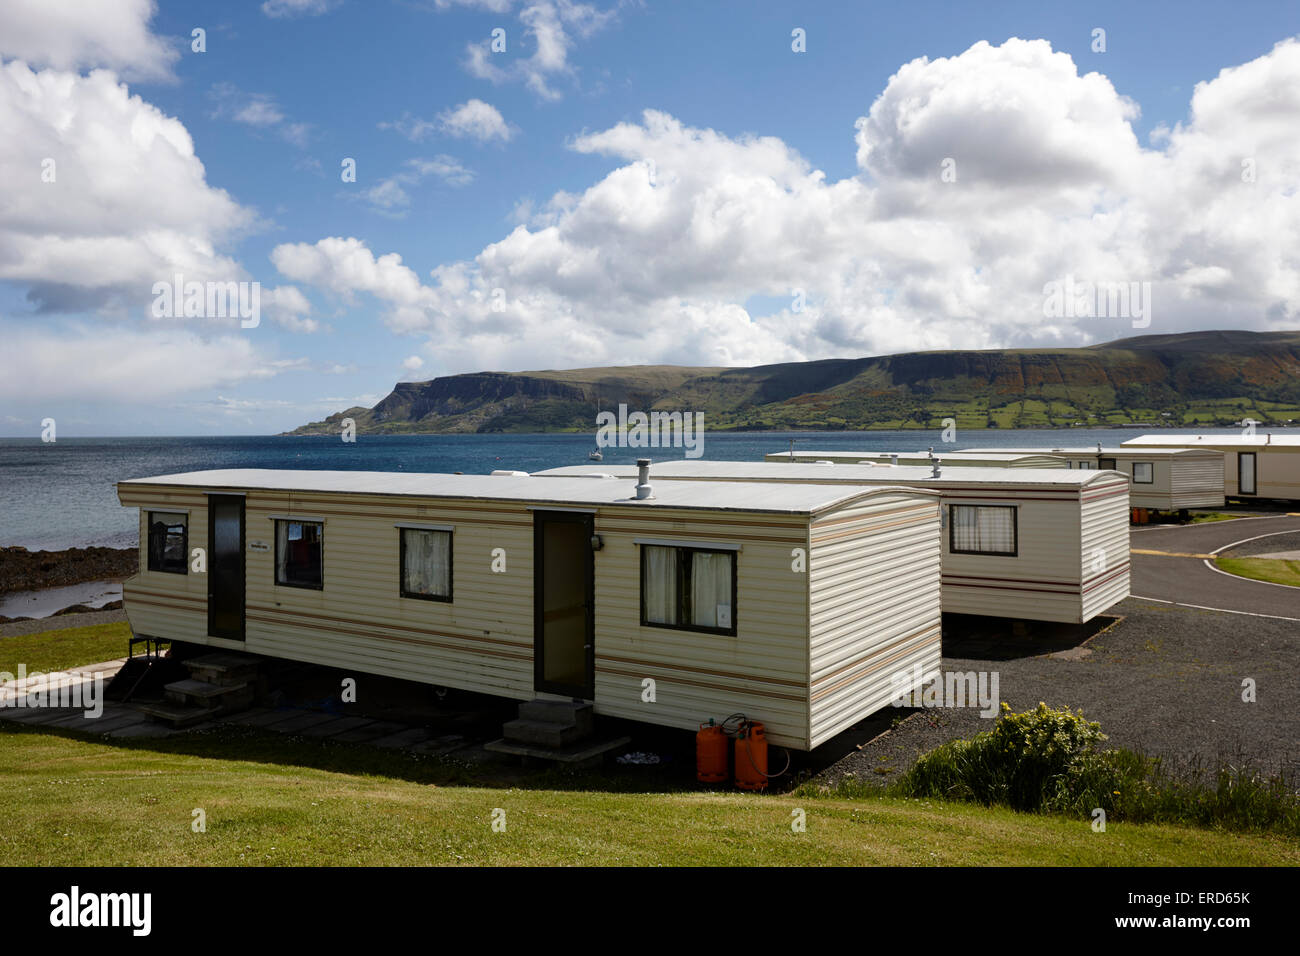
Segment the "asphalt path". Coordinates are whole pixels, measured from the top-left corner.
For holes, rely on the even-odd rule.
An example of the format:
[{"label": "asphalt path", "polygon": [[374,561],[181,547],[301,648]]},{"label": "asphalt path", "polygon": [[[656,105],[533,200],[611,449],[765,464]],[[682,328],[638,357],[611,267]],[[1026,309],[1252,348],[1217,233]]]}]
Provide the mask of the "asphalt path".
[{"label": "asphalt path", "polygon": [[[1136,528],[1131,530],[1131,596],[1194,608],[1293,620],[1300,624],[1300,589],[1247,579],[1215,569],[1211,555],[1250,541],[1249,551],[1258,553],[1292,544],[1300,530],[1300,515],[1282,515],[1245,518],[1183,526]],[[1280,547],[1269,547],[1270,538],[1275,539]]]}]

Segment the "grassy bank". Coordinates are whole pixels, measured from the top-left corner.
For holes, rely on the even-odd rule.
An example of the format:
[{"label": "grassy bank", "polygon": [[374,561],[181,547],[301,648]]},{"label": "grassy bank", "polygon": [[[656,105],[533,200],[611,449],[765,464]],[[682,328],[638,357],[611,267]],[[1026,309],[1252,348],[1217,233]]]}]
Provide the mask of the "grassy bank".
[{"label": "grassy bank", "polygon": [[126,657],[131,632],[128,622],[116,622],[69,629],[44,631],[38,633],[0,637],[0,671],[16,673],[18,663],[25,664],[29,673],[36,671],[46,672]]},{"label": "grassy bank", "polygon": [[1300,587],[1300,561],[1265,558],[1216,558],[1215,566],[1228,573],[1260,581],[1291,586]]},{"label": "grassy bank", "polygon": [[[1174,827],[1114,825],[1096,834],[1086,822],[929,800],[871,799],[696,792],[632,793],[551,789],[490,789],[472,785],[440,786],[381,772],[362,775],[302,766],[291,759],[240,759],[240,739],[212,737],[202,755],[143,745],[114,745],[0,725],[0,865],[344,865],[389,864],[517,865],[1297,865],[1300,851],[1294,842],[1265,835],[1226,834]],[[206,812],[207,833],[191,832],[192,810]],[[328,744],[279,741],[284,754]],[[505,811],[505,832],[494,832],[491,815],[498,808]],[[806,833],[791,828],[796,809],[806,812]]]}]

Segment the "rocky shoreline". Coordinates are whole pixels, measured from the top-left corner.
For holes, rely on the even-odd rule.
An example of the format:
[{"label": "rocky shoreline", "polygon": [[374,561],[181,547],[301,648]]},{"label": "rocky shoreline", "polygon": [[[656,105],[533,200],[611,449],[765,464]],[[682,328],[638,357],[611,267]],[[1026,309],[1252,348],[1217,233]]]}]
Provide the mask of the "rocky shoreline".
[{"label": "rocky shoreline", "polygon": [[[57,551],[31,551],[19,546],[0,547],[0,596],[105,580],[122,581],[136,573],[139,559],[136,548],[121,549],[102,547],[74,548]],[[80,604],[57,611],[55,616],[92,610]],[[97,610],[109,610],[121,607],[121,601],[115,601]],[[7,618],[0,615],[0,623],[24,618]]]}]

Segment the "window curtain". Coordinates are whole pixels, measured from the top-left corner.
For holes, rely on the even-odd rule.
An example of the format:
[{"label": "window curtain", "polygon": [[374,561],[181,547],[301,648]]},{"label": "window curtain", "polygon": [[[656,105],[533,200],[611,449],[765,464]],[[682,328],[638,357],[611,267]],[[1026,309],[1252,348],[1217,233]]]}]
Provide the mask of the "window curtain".
[{"label": "window curtain", "polygon": [[1014,531],[1014,514],[1011,508],[953,505],[950,517],[953,523],[953,545],[956,550],[986,553],[1013,552],[1015,548]]},{"label": "window curtain", "polygon": [[277,545],[276,549],[277,563],[277,582],[282,583],[287,582],[287,569],[289,554],[289,530],[290,522],[280,520],[276,522]]},{"label": "window curtain", "polygon": [[[692,616],[691,625],[707,627],[731,627],[730,610],[732,590],[731,571],[731,555],[717,552],[693,552],[692,556],[691,577],[691,600]],[[726,619],[720,624],[718,610],[720,605],[727,609]]]},{"label": "window curtain", "polygon": [[448,532],[412,529],[403,529],[405,539],[405,572],[404,589],[410,593],[446,597],[450,595],[450,540],[452,535]]},{"label": "window curtain", "polygon": [[645,620],[650,623],[665,624],[676,624],[678,599],[677,582],[677,551],[673,548],[645,545],[643,549],[643,574],[642,591],[645,610]]}]

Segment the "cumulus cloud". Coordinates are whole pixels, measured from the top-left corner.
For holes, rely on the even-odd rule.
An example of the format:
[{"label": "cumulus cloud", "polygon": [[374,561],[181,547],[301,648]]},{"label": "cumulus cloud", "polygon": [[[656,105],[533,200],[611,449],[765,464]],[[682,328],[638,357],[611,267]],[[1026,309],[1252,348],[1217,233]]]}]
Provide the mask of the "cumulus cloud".
[{"label": "cumulus cloud", "polygon": [[437,132],[458,138],[467,138],[483,142],[495,140],[508,141],[516,132],[505,120],[499,110],[482,100],[475,98],[442,112],[432,121],[418,118],[406,111],[398,120],[380,122],[377,128],[394,130],[414,142],[421,142]]},{"label": "cumulus cloud", "polygon": [[[981,41],[957,57],[914,60],[899,69],[854,127],[859,173],[833,182],[779,138],[693,128],[660,111],[573,139],[573,150],[610,158],[615,168],[585,190],[519,206],[517,227],[469,260],[442,264],[423,280],[391,253],[377,257],[357,238],[276,249],[321,262],[317,269],[283,273],[303,283],[323,282],[337,293],[366,292],[387,303],[386,320],[394,330],[430,334],[428,358],[442,370],[661,362],[739,364],[921,349],[1087,344],[1134,333],[1131,318],[1047,318],[1044,285],[1071,275],[1083,281],[1150,281],[1154,305],[1150,333],[1214,327],[1278,328],[1294,325],[1300,310],[1300,111],[1300,44],[1293,40],[1195,87],[1188,121],[1161,133],[1158,146],[1140,144],[1132,129],[1139,109],[1098,73],[1083,73],[1045,41],[1010,40],[997,47]],[[757,315],[743,307],[754,299],[778,304]],[[335,258],[367,269],[326,267]],[[1257,175],[1242,175],[1247,158]]]},{"label": "cumulus cloud", "polygon": [[179,52],[173,45],[152,33],[148,25],[156,10],[155,0],[118,0],[112,3],[95,0],[6,0],[0,6],[0,58],[20,59],[37,68],[50,67],[60,70],[75,71],[96,67],[111,68],[129,80],[170,80]]},{"label": "cumulus cloud", "polygon": [[484,142],[496,139],[506,141],[511,138],[512,132],[499,111],[493,106],[479,99],[470,99],[469,101],[439,115],[441,127],[447,134],[460,138],[469,138]]},{"label": "cumulus cloud", "polygon": [[222,190],[209,185],[189,134],[181,123],[134,95],[109,71],[95,71],[86,76],[54,70],[34,71],[16,60],[0,66],[0,158],[5,214],[0,221],[0,278],[27,288],[28,297],[46,311],[86,310],[114,303],[137,304],[148,301],[152,284],[180,272],[195,280],[241,279],[239,264],[217,250],[222,242],[252,226],[256,217]]}]

